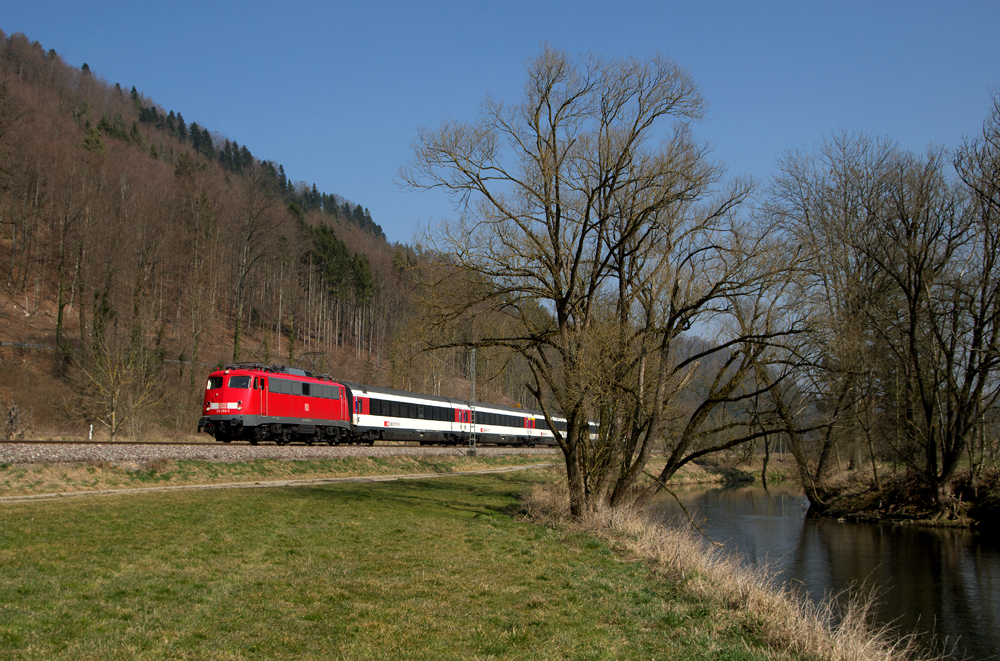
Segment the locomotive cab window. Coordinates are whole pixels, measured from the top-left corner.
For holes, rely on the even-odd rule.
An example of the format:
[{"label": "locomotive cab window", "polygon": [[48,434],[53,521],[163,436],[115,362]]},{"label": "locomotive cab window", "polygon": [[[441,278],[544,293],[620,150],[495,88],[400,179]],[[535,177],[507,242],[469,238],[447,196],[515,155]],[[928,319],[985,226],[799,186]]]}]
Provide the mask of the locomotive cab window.
[{"label": "locomotive cab window", "polygon": [[251,376],[231,376],[229,379],[229,387],[236,389],[249,389],[251,384]]},{"label": "locomotive cab window", "polygon": [[216,376],[214,377],[209,377],[207,385],[207,389],[210,390],[221,388],[223,384],[223,377]]}]

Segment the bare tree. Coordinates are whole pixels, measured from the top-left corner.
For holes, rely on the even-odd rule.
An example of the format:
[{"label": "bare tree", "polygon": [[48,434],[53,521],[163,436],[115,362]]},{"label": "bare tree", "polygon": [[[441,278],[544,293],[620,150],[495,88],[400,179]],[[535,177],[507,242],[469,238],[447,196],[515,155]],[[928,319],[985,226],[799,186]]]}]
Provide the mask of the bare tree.
[{"label": "bare tree", "polygon": [[283,213],[272,191],[268,188],[258,166],[253,173],[239,182],[239,197],[236,202],[233,244],[234,256],[235,324],[233,338],[233,360],[239,362],[242,350],[243,318],[251,272],[270,251],[276,230],[281,226]]},{"label": "bare tree", "polygon": [[[428,230],[425,256],[438,255],[438,268],[425,269],[429,311],[435,323],[462,327],[452,345],[506,347],[524,356],[532,373],[531,391],[540,403],[566,459],[572,512],[578,515],[602,502],[626,499],[659,439],[665,405],[698,367],[698,358],[680,362],[671,354],[675,341],[695,323],[731,313],[741,297],[767,291],[772,262],[755,258],[772,250],[765,233],[732,213],[750,194],[746,181],[718,191],[722,171],[690,134],[688,122],[702,117],[705,101],[687,73],[668,58],[609,60],[591,57],[578,61],[548,47],[528,64],[528,79],[519,105],[486,98],[479,121],[469,124],[447,122],[438,129],[420,131],[411,163],[399,175],[406,185],[421,189],[442,188],[455,197],[463,217]],[[713,347],[713,353],[755,341],[740,330]],[[732,361],[755,360],[750,348]],[[499,314],[515,323],[496,323]],[[684,447],[675,464],[689,455]],[[564,429],[554,420],[565,417]]]},{"label": "bare tree", "polygon": [[942,150],[932,148],[924,158],[898,150],[893,144],[860,136],[840,136],[826,143],[814,155],[788,157],[778,180],[773,210],[782,215],[791,234],[809,248],[807,264],[801,271],[802,300],[809,302],[818,333],[813,336],[812,357],[799,382],[810,381],[829,416],[821,450],[808,472],[819,486],[815,494],[820,501],[826,464],[839,426],[863,430],[874,469],[877,465],[872,434],[882,432],[886,454],[912,468],[923,480],[933,504],[943,516],[957,511],[952,482],[980,418],[997,400],[1000,359],[1000,240],[995,203],[990,203],[990,177],[997,175],[989,141],[996,129],[986,126],[983,139],[968,143],[955,162],[967,185],[959,186],[947,173],[948,159]]},{"label": "bare tree", "polygon": [[94,344],[91,352],[78,354],[75,375],[74,399],[70,405],[72,410],[83,419],[99,423],[108,431],[112,441],[144,412],[156,406],[163,399],[162,372],[162,358],[146,344],[146,339],[134,325],[127,333],[114,325],[114,316],[104,299],[95,316]]}]

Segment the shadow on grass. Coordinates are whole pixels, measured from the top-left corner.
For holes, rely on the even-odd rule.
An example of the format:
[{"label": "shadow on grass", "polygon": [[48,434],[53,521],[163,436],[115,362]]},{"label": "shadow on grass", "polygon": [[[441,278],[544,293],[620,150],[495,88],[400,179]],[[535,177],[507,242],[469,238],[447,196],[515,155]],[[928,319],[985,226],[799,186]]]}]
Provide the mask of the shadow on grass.
[{"label": "shadow on grass", "polygon": [[[519,510],[521,491],[508,489],[506,484],[489,484],[488,478],[474,478],[457,477],[445,479],[423,479],[382,482],[295,486],[283,487],[291,497],[326,502],[336,501],[339,505],[354,502],[369,505],[376,504],[390,508],[395,506],[413,509],[425,509],[429,507],[443,507],[454,510],[468,512],[478,516],[512,515]],[[493,476],[492,480],[503,482],[502,476]]]}]

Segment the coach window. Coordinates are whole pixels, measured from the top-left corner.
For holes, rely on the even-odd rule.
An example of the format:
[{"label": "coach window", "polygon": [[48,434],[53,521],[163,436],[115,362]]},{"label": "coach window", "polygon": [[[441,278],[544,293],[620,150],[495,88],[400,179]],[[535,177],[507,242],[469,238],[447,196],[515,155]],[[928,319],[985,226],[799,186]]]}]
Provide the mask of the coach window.
[{"label": "coach window", "polygon": [[209,377],[207,385],[207,389],[210,390],[221,388],[223,384],[223,377]]},{"label": "coach window", "polygon": [[310,384],[308,383],[303,383],[301,384],[302,390],[302,395],[307,396],[311,395],[310,394]]},{"label": "coach window", "polygon": [[267,378],[265,377],[260,377],[260,389],[262,390],[266,390],[267,388]]}]

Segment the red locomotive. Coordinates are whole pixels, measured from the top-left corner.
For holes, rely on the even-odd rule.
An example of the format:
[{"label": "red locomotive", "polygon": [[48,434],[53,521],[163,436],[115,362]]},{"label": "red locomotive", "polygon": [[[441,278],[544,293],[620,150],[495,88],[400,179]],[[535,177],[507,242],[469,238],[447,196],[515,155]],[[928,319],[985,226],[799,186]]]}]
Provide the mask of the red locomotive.
[{"label": "red locomotive", "polygon": [[270,440],[282,446],[294,439],[311,443],[326,441],[331,445],[351,438],[349,401],[344,386],[327,377],[316,378],[306,371],[280,366],[266,366],[258,364],[237,364],[212,373],[208,379],[198,430],[213,435],[218,441],[246,440],[253,444]]},{"label": "red locomotive", "polygon": [[[509,407],[476,403],[474,407],[468,401],[337,381],[327,376],[314,377],[310,372],[290,367],[242,363],[214,372],[209,376],[198,429],[212,435],[221,442],[245,440],[252,444],[268,441],[283,445],[295,440],[307,443],[372,443],[376,440],[414,441],[423,444],[465,445],[473,434],[483,443],[526,446],[554,444],[554,437],[542,413]],[[566,421],[557,418],[556,424],[563,429]]]}]

